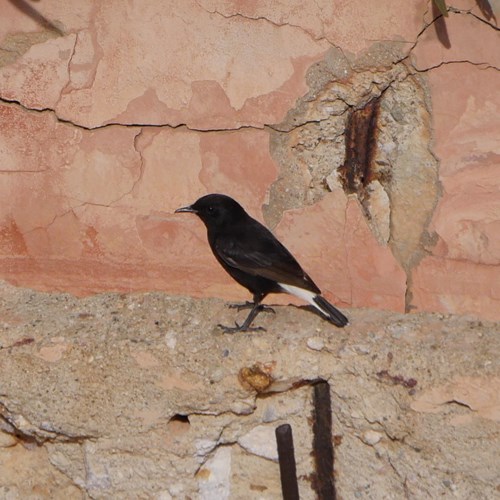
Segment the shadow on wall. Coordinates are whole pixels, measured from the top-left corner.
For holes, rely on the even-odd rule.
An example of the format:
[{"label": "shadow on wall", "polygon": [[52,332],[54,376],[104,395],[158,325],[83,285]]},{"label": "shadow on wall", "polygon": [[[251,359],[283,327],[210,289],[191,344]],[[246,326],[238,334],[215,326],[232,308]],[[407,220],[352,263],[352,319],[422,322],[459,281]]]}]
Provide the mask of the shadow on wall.
[{"label": "shadow on wall", "polygon": [[[449,9],[446,5],[445,0],[433,0],[432,5],[432,11],[434,26],[438,40],[446,48],[451,48],[451,43],[448,32],[445,19],[448,15]],[[496,26],[497,24],[497,20],[492,8],[488,0],[476,0],[477,6],[487,21],[493,20]]]},{"label": "shadow on wall", "polygon": [[7,0],[23,13],[29,17],[42,27],[55,32],[61,36],[65,33],[51,21],[44,16],[35,8],[26,1],[24,0]]}]

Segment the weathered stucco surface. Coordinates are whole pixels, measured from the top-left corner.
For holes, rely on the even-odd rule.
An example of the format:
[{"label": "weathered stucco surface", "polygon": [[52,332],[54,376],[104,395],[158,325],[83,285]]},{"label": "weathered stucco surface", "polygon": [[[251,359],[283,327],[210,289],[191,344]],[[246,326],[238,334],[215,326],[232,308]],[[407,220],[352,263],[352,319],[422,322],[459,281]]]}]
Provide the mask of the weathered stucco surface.
[{"label": "weathered stucco surface", "polygon": [[[461,313],[500,320],[500,199],[498,173],[500,117],[497,3],[456,2],[445,20],[427,1],[411,1],[401,14],[399,2],[387,0],[368,13],[365,2],[316,2],[308,8],[292,0],[277,2],[192,1],[178,2],[58,2],[47,0],[37,5],[22,1],[6,1],[0,23],[0,195],[0,275],[14,284],[84,294],[110,290],[156,290],[200,296],[243,297],[246,293],[224,276],[207,250],[200,222],[172,215],[174,209],[208,192],[224,192],[237,198],[253,215],[268,223],[294,252],[331,299],[344,306],[369,306],[401,311],[425,310]],[[352,119],[354,112],[373,107],[373,122]],[[355,182],[346,180],[357,169],[362,171]]]},{"label": "weathered stucco surface", "polygon": [[[498,1],[449,0],[449,17],[443,18],[429,0],[379,0],[374,7],[363,0],[263,0],[103,1],[7,0],[0,16],[0,280],[0,386],[0,498],[250,498],[281,498],[273,428],[285,421],[293,425],[301,498],[314,498],[315,471],[311,454],[311,384],[319,378],[329,382],[332,395],[336,485],[341,498],[495,498],[498,494],[500,345],[500,303],[500,9]],[[224,273],[209,251],[203,225],[194,217],[174,215],[174,210],[211,191],[232,194],[257,218],[268,225],[292,251],[328,297],[348,313],[352,325],[340,332],[308,312],[287,306],[257,319],[267,333],[224,335],[214,325],[235,320],[223,301],[249,299],[248,294]],[[242,381],[241,370],[256,366],[271,377],[270,394],[260,395]],[[270,303],[289,303],[288,297],[270,297]]]},{"label": "weathered stucco surface", "polygon": [[[500,334],[497,324],[438,314],[401,314],[371,310],[350,310],[351,325],[340,331],[308,311],[292,307],[276,307],[276,314],[262,314],[256,321],[268,331],[228,335],[220,332],[215,323],[231,324],[236,313],[219,299],[190,299],[159,294],[105,294],[80,299],[65,294],[46,294],[0,284],[0,372],[9,375],[0,380],[0,497],[5,498],[119,498],[282,499],[274,431],[283,422],[292,425],[301,499],[317,498],[313,490],[316,471],[312,455],[313,385],[319,378],[330,383],[335,454],[335,484],[339,498],[430,498],[493,499],[499,492],[498,459],[500,452]],[[253,369],[261,378],[249,378],[247,369]]]}]

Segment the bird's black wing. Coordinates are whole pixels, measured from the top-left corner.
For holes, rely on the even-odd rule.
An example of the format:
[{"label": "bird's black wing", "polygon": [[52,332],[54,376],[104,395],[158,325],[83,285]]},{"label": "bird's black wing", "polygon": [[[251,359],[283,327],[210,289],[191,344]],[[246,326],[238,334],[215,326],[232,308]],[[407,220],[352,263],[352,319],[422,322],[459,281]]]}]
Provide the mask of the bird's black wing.
[{"label": "bird's black wing", "polygon": [[320,294],[320,290],[299,264],[289,251],[280,243],[270,231],[257,221],[251,219],[244,226],[229,232],[218,235],[214,242],[214,250],[226,264],[254,276],[258,276],[281,283],[294,286]]}]

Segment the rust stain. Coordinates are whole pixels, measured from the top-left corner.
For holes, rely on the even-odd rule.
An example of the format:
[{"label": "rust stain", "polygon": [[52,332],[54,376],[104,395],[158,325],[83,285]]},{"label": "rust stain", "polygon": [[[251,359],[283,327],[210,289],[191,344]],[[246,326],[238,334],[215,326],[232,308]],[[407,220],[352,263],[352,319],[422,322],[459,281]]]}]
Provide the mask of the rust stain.
[{"label": "rust stain", "polygon": [[12,256],[28,255],[28,250],[25,239],[18,226],[12,218],[4,227],[0,227],[0,252]]},{"label": "rust stain", "polygon": [[99,232],[92,226],[87,226],[85,232],[85,236],[82,241],[83,247],[83,251],[85,255],[94,256],[102,256],[103,252],[100,246],[98,238]]},{"label": "rust stain", "polygon": [[380,96],[369,101],[363,108],[352,111],[348,119],[347,126],[345,133],[345,143],[346,151],[344,164],[338,168],[339,174],[344,190],[348,194],[356,193],[361,201],[368,196],[366,188],[377,176],[374,164],[374,160],[376,152],[377,144],[378,121],[380,112]]},{"label": "rust stain", "polygon": [[272,367],[261,363],[257,363],[250,367],[244,367],[239,371],[238,378],[243,387],[247,389],[251,388],[260,393],[269,388],[273,381],[272,372]]},{"label": "rust stain", "polygon": [[406,388],[413,388],[418,384],[417,380],[410,378],[406,378],[401,375],[392,375],[386,370],[382,370],[378,372],[377,371],[376,375],[381,382],[385,382],[394,385],[401,385]]},{"label": "rust stain", "polygon": [[30,337],[26,337],[19,340],[8,346],[4,347],[0,346],[0,351],[1,349],[18,347],[31,344],[31,343],[35,342],[35,339]]}]

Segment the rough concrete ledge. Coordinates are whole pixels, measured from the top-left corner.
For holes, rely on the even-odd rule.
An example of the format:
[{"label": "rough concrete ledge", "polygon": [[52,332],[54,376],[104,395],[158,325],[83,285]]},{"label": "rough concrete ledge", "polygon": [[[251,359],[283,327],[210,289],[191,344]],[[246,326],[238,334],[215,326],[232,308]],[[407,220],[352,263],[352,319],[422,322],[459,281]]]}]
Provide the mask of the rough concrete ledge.
[{"label": "rough concrete ledge", "polygon": [[315,469],[312,451],[312,384],[319,379],[327,381],[331,389],[335,451],[335,482],[339,498],[462,498],[491,499],[499,494],[498,458],[500,454],[500,325],[475,321],[462,317],[423,314],[404,315],[368,310],[348,310],[352,325],[340,331],[308,311],[291,306],[276,306],[276,314],[261,314],[256,321],[268,331],[227,335],[214,326],[219,323],[231,324],[237,313],[220,300],[200,300],[156,294],[108,294],[80,299],[64,294],[44,294],[0,284],[0,494],[2,498],[264,498],[282,498],[273,429],[288,422],[293,429],[300,493],[303,499],[315,498]]}]

